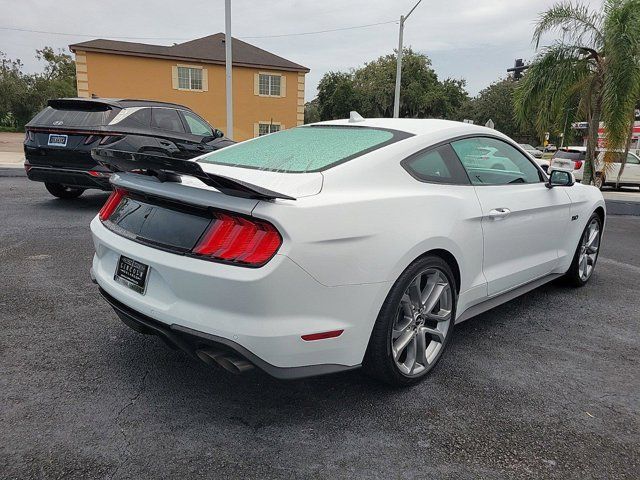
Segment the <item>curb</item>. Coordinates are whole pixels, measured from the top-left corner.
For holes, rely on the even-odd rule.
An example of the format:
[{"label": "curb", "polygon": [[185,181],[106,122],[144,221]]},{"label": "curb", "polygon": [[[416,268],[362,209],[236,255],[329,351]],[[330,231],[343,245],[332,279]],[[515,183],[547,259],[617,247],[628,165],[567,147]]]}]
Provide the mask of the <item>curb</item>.
[{"label": "curb", "polygon": [[19,166],[0,166],[0,177],[26,177],[26,173],[22,164]]}]

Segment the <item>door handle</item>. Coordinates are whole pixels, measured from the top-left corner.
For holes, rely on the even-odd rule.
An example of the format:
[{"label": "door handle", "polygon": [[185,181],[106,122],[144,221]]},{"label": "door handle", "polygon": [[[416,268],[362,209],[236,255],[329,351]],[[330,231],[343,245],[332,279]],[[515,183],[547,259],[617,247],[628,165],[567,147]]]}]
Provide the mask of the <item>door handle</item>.
[{"label": "door handle", "polygon": [[510,209],[506,208],[495,208],[497,209],[492,209],[489,213],[489,217],[495,220],[501,220],[505,218],[510,215],[511,211]]}]

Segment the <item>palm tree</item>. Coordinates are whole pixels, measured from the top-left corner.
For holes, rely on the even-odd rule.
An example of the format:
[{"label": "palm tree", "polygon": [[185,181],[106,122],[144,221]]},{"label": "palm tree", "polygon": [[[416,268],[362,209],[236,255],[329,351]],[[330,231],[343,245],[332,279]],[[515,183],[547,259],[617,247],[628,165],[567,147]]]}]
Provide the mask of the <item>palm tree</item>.
[{"label": "palm tree", "polygon": [[[565,1],[558,3],[540,15],[532,38],[538,49],[543,35],[563,30],[563,39],[543,48],[534,60],[523,79],[519,82],[514,95],[516,116],[523,125],[533,122],[539,134],[552,128],[558,129],[577,118],[584,118],[588,121],[587,154],[583,182],[592,183],[599,124],[604,121],[607,148],[613,150],[625,149],[630,130],[633,125],[633,112],[637,101],[640,97],[640,0],[605,0],[601,11],[591,11],[587,5]],[[625,154],[621,160],[623,169],[626,158]],[[612,161],[611,155],[607,155],[606,161]]]}]

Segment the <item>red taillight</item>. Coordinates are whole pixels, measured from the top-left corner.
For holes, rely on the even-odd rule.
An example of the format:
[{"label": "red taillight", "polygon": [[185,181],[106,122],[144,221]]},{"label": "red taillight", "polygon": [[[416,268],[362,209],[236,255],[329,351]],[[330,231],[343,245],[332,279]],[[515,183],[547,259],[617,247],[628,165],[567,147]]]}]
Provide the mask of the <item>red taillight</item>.
[{"label": "red taillight", "polygon": [[266,263],[277,251],[282,243],[282,239],[276,228],[267,222],[221,213],[217,213],[213,222],[193,250],[195,254],[221,260],[243,264],[258,265]]},{"label": "red taillight", "polygon": [[92,134],[88,136],[87,137],[84,141],[84,144],[87,145],[92,143],[98,139],[99,137],[98,135],[94,135]]},{"label": "red taillight", "polygon": [[93,177],[100,178],[108,177],[111,175],[110,172],[102,172],[93,170],[89,170],[87,173],[91,176]]},{"label": "red taillight", "polygon": [[119,204],[126,193],[123,189],[115,189],[111,194],[104,205],[101,209],[99,213],[99,217],[101,221],[107,220]]},{"label": "red taillight", "polygon": [[582,167],[583,163],[584,162],[580,160],[576,160],[578,161],[575,161],[574,169],[577,170],[578,170]]},{"label": "red taillight", "polygon": [[320,340],[324,339],[335,338],[341,335],[344,330],[333,330],[335,331],[330,331],[318,333],[303,335],[301,337],[303,340],[308,341]]}]

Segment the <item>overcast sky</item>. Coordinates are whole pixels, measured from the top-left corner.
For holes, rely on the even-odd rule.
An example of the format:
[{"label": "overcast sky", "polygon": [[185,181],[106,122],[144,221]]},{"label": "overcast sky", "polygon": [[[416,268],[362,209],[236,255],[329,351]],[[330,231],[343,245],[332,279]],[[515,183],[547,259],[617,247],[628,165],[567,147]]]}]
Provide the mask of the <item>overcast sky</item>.
[{"label": "overcast sky", "polygon": [[[268,1],[232,0],[232,35],[312,69],[307,78],[306,101],[315,97],[317,82],[329,70],[348,70],[397,49],[398,22],[337,32],[294,36],[275,36],[365,25],[396,20],[414,5],[416,0],[272,0]],[[0,0],[0,27],[72,34],[66,35],[0,30],[0,49],[11,58],[20,58],[29,72],[38,71],[41,67],[34,58],[35,49],[47,45],[68,50],[69,44],[96,38],[111,38],[145,43],[170,45],[224,30],[224,0],[192,0],[180,2],[157,0],[118,0],[98,1],[76,0]],[[530,38],[538,13],[553,4],[553,0],[424,0],[405,24],[404,44],[430,56],[439,78],[465,78],[470,95],[474,95],[497,79],[503,77],[516,58],[530,58],[535,54]],[[602,5],[599,0],[585,0],[593,6]],[[149,37],[144,39],[130,39],[122,37]]]}]

